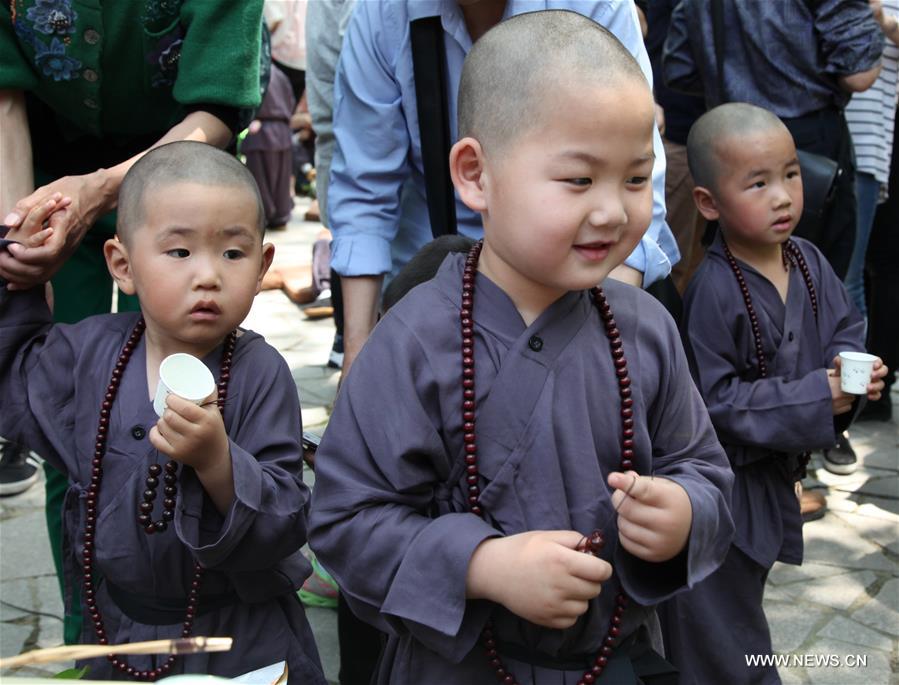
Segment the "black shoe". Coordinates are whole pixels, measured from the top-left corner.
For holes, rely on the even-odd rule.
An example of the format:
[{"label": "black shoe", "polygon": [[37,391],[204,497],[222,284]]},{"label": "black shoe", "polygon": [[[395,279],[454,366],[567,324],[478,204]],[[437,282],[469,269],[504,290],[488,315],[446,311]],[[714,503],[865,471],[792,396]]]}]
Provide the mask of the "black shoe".
[{"label": "black shoe", "polygon": [[5,442],[0,445],[0,496],[16,495],[29,489],[38,479],[38,471],[37,466],[30,457],[27,449],[13,443]]},{"label": "black shoe", "polygon": [[836,445],[833,448],[822,450],[824,465],[825,469],[830,472],[839,475],[848,475],[854,472],[857,468],[857,456],[849,441],[848,437],[845,432],[838,436]]},{"label": "black shoe", "polygon": [[344,356],[343,336],[336,333],[332,349],[330,352],[327,367],[341,370]]}]

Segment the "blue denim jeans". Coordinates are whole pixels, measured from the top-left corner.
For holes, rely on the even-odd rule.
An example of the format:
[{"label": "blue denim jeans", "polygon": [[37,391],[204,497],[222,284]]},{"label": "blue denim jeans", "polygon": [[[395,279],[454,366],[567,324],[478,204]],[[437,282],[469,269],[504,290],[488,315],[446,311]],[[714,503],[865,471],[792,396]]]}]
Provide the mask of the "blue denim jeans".
[{"label": "blue denim jeans", "polygon": [[863,316],[867,317],[867,310],[865,301],[864,278],[865,257],[879,195],[880,184],[873,175],[859,171],[856,176],[856,190],[858,214],[856,235],[852,255],[844,283],[851,299],[856,305]]}]

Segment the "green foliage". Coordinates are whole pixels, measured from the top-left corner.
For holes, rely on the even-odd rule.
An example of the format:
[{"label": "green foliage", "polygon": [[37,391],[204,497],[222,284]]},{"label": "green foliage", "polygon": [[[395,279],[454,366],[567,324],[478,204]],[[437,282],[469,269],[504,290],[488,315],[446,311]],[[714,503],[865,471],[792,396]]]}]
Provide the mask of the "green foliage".
[{"label": "green foliage", "polygon": [[89,670],[89,666],[85,666],[80,669],[72,668],[63,671],[53,676],[54,679],[75,679],[73,680],[83,679]]}]

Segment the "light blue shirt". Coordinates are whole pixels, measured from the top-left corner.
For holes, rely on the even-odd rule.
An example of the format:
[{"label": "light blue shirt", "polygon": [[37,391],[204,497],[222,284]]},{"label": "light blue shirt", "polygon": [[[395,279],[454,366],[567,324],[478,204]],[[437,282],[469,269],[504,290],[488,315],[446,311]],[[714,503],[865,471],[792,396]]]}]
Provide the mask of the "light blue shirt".
[{"label": "light blue shirt", "polygon": [[[432,237],[426,199],[409,30],[410,20],[439,15],[443,26],[449,85],[449,116],[452,140],[457,140],[457,96],[463,62],[473,43],[456,0],[368,0],[357,3],[346,33],[337,68],[334,99],[334,131],[337,143],[333,159],[328,194],[330,227],[333,234],[331,265],[344,277],[397,273]],[[568,9],[588,16],[611,31],[637,59],[651,86],[652,72],[632,0],[508,0],[503,18],[543,9]],[[654,132],[653,213],[649,229],[626,263],[644,273],[644,286],[665,277],[679,257],[676,243],[665,221],[664,181],[665,155],[658,131]],[[456,213],[459,233],[477,239],[484,235],[480,215],[466,207],[456,195]]]}]

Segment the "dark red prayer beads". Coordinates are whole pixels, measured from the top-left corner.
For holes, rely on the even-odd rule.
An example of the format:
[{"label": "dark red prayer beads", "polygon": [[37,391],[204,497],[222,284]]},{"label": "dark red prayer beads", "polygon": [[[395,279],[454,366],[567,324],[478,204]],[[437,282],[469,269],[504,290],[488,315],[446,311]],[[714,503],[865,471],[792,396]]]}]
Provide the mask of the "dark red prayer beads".
[{"label": "dark red prayer beads", "polygon": [[[730,267],[734,274],[741,292],[750,322],[760,379],[768,376],[767,360],[765,356],[759,326],[758,317],[753,305],[751,295],[740,267],[730,250],[726,242],[722,242],[724,253]],[[791,264],[796,265],[800,270],[809,295],[816,323],[818,319],[818,305],[816,292],[813,281],[803,254],[796,243],[789,239],[782,245],[782,257],[786,268]],[[806,474],[805,470],[810,460],[810,452],[805,452],[799,455],[799,464],[798,475],[799,479],[804,478]]]},{"label": "dark red prayer beads", "polygon": [[[479,257],[483,242],[479,241],[469,251],[463,271],[460,316],[462,339],[462,412],[468,505],[471,512],[483,518],[484,510],[480,503],[480,493],[476,432],[476,413],[473,310],[474,302],[474,287]],[[622,434],[620,466],[622,470],[632,470],[634,455],[634,429],[632,392],[621,336],[609,305],[601,289],[593,288],[590,292],[604,326],[609,343],[618,382],[621,407]],[[589,685],[596,682],[606,667],[620,633],[622,621],[629,599],[622,590],[616,597],[612,618],[601,648],[592,665],[578,681],[578,685]],[[505,666],[497,650],[492,621],[488,620],[481,637],[489,664],[495,671],[498,681],[504,685],[518,685],[517,679]],[[592,532],[579,547],[585,552],[598,555],[604,545],[602,533],[598,530]]]},{"label": "dark red prayer beads", "polygon": [[[165,465],[163,478],[164,484],[163,510],[161,519],[154,522],[151,517],[159,483],[159,477],[164,470],[159,464],[151,464],[148,468],[148,474],[145,483],[147,489],[142,493],[142,501],[139,505],[138,522],[148,535],[166,531],[168,525],[174,518],[177,493],[177,475],[179,463],[170,459]],[[233,331],[225,339],[222,359],[220,367],[220,381],[217,388],[217,405],[221,411],[226,393],[234,347],[236,343],[236,335]]]},{"label": "dark red prayer beads", "polygon": [[[92,462],[92,471],[86,499],[84,541],[82,549],[84,602],[96,633],[99,645],[109,644],[97,598],[93,580],[93,557],[96,541],[97,510],[103,473],[102,462],[105,455],[108,436],[110,411],[117,394],[123,373],[145,329],[145,321],[141,318],[137,323],[125,344],[116,362],[102,403]],[[107,660],[122,673],[139,680],[153,681],[169,672],[177,657],[171,654],[159,667],[147,670],[136,669],[125,660],[109,653]],[[190,637],[199,599],[199,589],[204,570],[199,563],[195,563],[182,630],[181,637]],[[218,385],[217,403],[221,411],[226,397],[231,364],[237,333],[232,331],[226,338],[220,370],[220,381]],[[174,517],[174,499],[176,491],[170,496],[173,501],[171,507],[164,507],[163,519],[154,524],[148,522],[155,491],[148,482],[148,489],[144,494],[144,503],[151,503],[150,511],[144,512],[141,507],[141,516],[147,515],[148,525],[143,526],[147,533],[165,529],[166,522]],[[168,487],[174,487],[175,481],[169,482],[168,475],[174,477],[174,469],[169,469],[170,462],[166,466],[166,497],[170,497]],[[154,464],[149,470],[150,478],[156,479],[161,471],[160,467]],[[153,495],[148,500],[147,493],[151,490]],[[167,519],[166,514],[169,510],[172,515]]]}]

